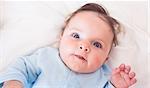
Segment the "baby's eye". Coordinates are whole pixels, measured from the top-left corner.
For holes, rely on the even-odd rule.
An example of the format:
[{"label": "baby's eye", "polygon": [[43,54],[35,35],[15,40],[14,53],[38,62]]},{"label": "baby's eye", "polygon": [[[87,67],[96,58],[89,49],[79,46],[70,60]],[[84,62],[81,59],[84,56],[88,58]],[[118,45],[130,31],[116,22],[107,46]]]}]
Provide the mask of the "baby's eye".
[{"label": "baby's eye", "polygon": [[78,33],[73,33],[71,36],[74,38],[78,38],[76,39],[80,38]]},{"label": "baby's eye", "polygon": [[101,43],[97,42],[95,42],[93,43],[94,47],[98,48],[102,48],[102,47]]}]

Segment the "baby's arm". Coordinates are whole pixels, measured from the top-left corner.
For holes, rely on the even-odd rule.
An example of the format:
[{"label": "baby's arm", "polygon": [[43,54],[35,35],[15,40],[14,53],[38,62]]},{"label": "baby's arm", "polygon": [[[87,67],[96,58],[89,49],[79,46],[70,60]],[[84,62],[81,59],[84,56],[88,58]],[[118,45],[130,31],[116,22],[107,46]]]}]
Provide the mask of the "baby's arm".
[{"label": "baby's arm", "polygon": [[[25,88],[29,88],[29,87],[36,79],[39,73],[39,69],[37,67],[37,56],[38,58],[37,54],[32,54],[34,55],[30,55],[18,58],[16,62],[12,64],[6,69],[0,73],[0,88],[3,86],[6,86],[3,88],[10,88],[12,87],[14,88],[19,88],[23,86]],[[17,87],[13,87],[14,85],[17,86],[15,85],[19,86]],[[12,80],[13,81],[8,81],[8,80]],[[10,86],[11,86],[11,87],[8,87]],[[17,81],[14,81],[15,80]]]},{"label": "baby's arm", "polygon": [[16,80],[10,80],[12,81],[8,81],[4,82],[3,88],[23,88],[23,86],[21,82]]},{"label": "baby's arm", "polygon": [[122,63],[119,67],[119,68],[114,69],[112,73],[111,79],[111,83],[117,88],[129,88],[131,86],[136,83],[135,73],[134,72],[130,72],[131,68],[130,66],[126,66],[123,64]]}]

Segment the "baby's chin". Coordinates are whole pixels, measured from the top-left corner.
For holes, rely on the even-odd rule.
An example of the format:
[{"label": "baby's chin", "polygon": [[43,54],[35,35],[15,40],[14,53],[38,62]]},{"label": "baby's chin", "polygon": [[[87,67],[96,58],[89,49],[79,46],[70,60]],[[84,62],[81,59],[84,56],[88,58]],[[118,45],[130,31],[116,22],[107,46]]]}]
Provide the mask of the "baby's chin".
[{"label": "baby's chin", "polygon": [[95,72],[96,70],[91,69],[93,70],[91,70],[84,67],[78,66],[68,66],[69,69],[76,73],[84,74],[91,73]]}]

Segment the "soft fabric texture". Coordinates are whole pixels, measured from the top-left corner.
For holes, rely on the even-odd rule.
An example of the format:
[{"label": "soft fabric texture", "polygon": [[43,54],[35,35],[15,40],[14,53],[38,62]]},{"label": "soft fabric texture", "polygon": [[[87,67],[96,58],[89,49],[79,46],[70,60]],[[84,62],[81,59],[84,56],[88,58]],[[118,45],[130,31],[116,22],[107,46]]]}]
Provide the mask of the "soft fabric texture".
[{"label": "soft fabric texture", "polygon": [[[56,1],[46,2],[40,1],[34,2],[26,1],[22,2],[16,1],[11,2],[7,1],[7,2],[0,1],[0,71],[3,71],[3,69],[13,62],[14,62],[16,58],[25,54],[29,52],[31,52],[38,48],[43,46],[48,45],[54,41],[55,41],[56,37],[60,30],[61,26],[62,25],[64,21],[66,16],[82,5],[87,2],[76,2],[74,1],[70,2],[60,1],[62,2]],[[118,2],[110,1],[103,2],[105,1],[101,2],[97,2],[99,3],[106,7],[110,13],[110,15],[119,20],[123,25],[124,29],[124,33],[121,33],[118,37],[119,41],[119,45],[118,46],[113,48],[109,58],[109,64],[113,67],[119,66],[119,64],[124,63],[128,65],[131,65],[132,69],[136,72],[137,83],[132,87],[135,88],[149,88],[148,86],[150,70],[148,70],[148,55],[150,55],[150,52],[148,52],[148,48],[150,49],[148,46],[148,40],[150,40],[150,37],[148,33],[147,26],[148,13],[147,2],[145,1],[116,1]]]},{"label": "soft fabric texture", "polygon": [[109,82],[111,71],[111,69],[105,64],[99,69],[96,71],[92,73],[84,74],[77,73],[72,71],[64,64],[59,55],[58,49],[49,47],[45,47],[38,50],[31,54],[18,58],[16,62],[11,65],[1,73],[0,74],[0,84],[1,86],[4,81],[13,80],[17,80],[23,83],[24,87],[25,88],[113,88],[113,87]]}]

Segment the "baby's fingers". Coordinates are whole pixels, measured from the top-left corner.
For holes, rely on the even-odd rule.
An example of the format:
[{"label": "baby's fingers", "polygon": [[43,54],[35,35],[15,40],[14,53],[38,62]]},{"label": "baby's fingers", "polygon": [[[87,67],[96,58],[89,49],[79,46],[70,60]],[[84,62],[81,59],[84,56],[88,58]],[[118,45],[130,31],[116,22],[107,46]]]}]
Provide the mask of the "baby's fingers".
[{"label": "baby's fingers", "polygon": [[136,83],[137,82],[136,78],[132,78],[130,81],[130,85],[132,85]]},{"label": "baby's fingers", "polygon": [[136,81],[135,75],[137,75],[133,72],[131,72],[130,74],[129,72],[130,84],[131,85],[135,84],[137,80]]},{"label": "baby's fingers", "polygon": [[119,67],[120,70],[123,71],[125,70],[125,64],[121,64]]},{"label": "baby's fingers", "polygon": [[126,83],[127,83],[128,87],[131,83],[130,82],[131,78],[130,80],[129,75],[122,71],[121,74],[121,75]]},{"label": "baby's fingers", "polygon": [[129,75],[130,79],[134,78],[136,74],[133,72],[129,73]]},{"label": "baby's fingers", "polygon": [[130,66],[125,66],[125,73],[129,74],[128,73],[130,72],[131,68]]}]

